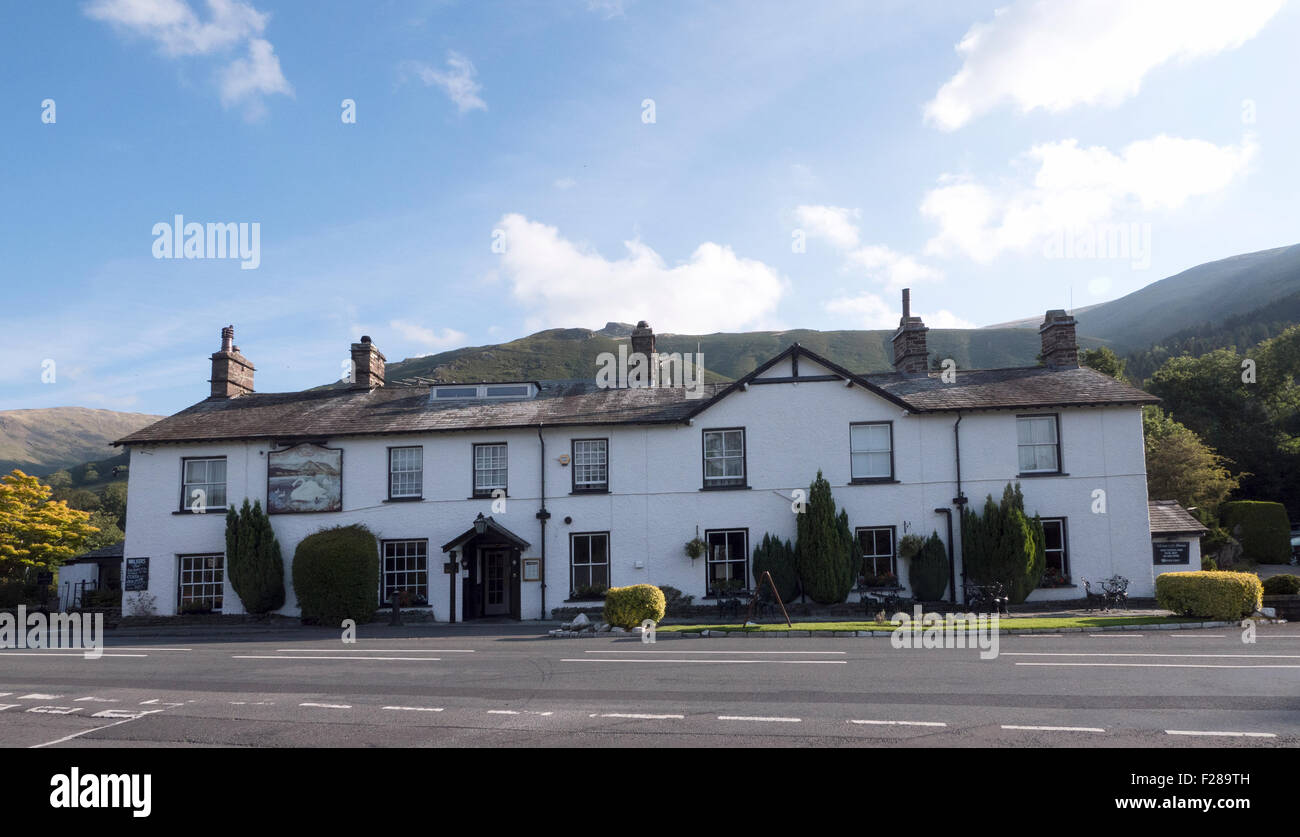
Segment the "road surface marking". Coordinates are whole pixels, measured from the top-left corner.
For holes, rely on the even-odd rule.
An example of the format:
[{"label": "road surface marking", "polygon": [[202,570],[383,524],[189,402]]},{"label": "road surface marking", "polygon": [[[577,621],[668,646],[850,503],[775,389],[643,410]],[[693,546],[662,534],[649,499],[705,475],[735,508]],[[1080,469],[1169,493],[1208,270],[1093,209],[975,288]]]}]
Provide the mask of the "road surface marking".
[{"label": "road surface marking", "polygon": [[1277,738],[1276,734],[1271,733],[1249,732],[1213,731],[1165,730],[1166,734],[1173,735],[1198,736],[1232,737]]},{"label": "road surface marking", "polygon": [[1093,667],[1164,667],[1187,668],[1234,669],[1293,669],[1300,668],[1300,664],[1263,664],[1243,665],[1219,664],[1165,663],[1106,663],[1098,662],[1094,663],[1082,662],[1017,662],[1013,665],[1022,666]]},{"label": "road surface marking", "polygon": [[304,702],[299,704],[300,707],[324,708],[333,709],[349,709],[353,706],[344,704],[333,704],[309,702]]},{"label": "road surface marking", "polygon": [[48,649],[48,650],[28,652],[6,651],[0,651],[0,656],[13,656],[59,658],[64,657],[93,659],[113,657],[128,658],[143,658],[149,655],[136,653],[128,654],[103,652],[94,658],[86,657],[90,650],[76,650]]},{"label": "road surface marking", "polygon": [[9,708],[13,708],[18,707],[23,705],[21,704],[0,704],[0,711],[3,711]]},{"label": "road surface marking", "polygon": [[1009,725],[1004,724],[1000,727],[1005,730],[1048,731],[1077,732],[1100,733],[1105,733],[1104,729],[1100,728],[1061,726]]},{"label": "road surface marking", "polygon": [[1300,654],[1223,654],[1170,653],[1133,652],[1001,652],[1001,656],[1042,656],[1065,657],[1108,657],[1171,658],[1217,658],[1240,659],[1300,659]]},{"label": "road surface marking", "polygon": [[75,700],[74,702],[120,702],[120,699],[112,699],[102,698],[95,696],[86,696]]},{"label": "road surface marking", "polygon": [[1027,634],[1031,638],[1060,638],[1064,636],[1061,634]]},{"label": "road surface marking", "polygon": [[62,706],[44,705],[30,708],[26,710],[29,713],[68,715],[76,712],[81,711],[82,707],[70,707]]},{"label": "road surface marking", "polygon": [[609,662],[632,663],[733,663],[786,665],[809,664],[847,664],[846,660],[776,660],[754,659],[705,659],[671,658],[563,658],[560,662],[591,662],[604,663]]},{"label": "road surface marking", "polygon": [[57,695],[37,693],[32,693],[16,698],[19,700],[54,700],[62,697],[62,695]]},{"label": "road surface marking", "polygon": [[14,694],[11,692],[0,692],[0,697],[4,697]]},{"label": "road surface marking", "polygon": [[232,659],[273,660],[358,660],[381,661],[437,661],[441,658],[433,657],[371,657],[349,656],[300,656],[278,655],[232,655]]},{"label": "road surface marking", "polygon": [[487,714],[515,715],[521,714],[520,712],[511,710],[488,710]]},{"label": "road surface marking", "polygon": [[151,714],[163,711],[158,709],[152,710],[137,710],[107,709],[96,713],[91,717],[110,719],[124,719],[131,720]]},{"label": "road surface marking", "polygon": [[297,648],[295,649],[276,649],[277,653],[297,652],[302,653],[358,653],[362,652],[373,653],[477,653],[472,650],[434,648],[408,648],[398,649],[360,648],[352,649],[344,648],[340,649],[336,648],[325,649]]},{"label": "road surface marking", "polygon": [[1223,638],[1227,635],[1217,634],[1219,635],[1209,634],[1194,634],[1175,631],[1167,635],[1171,638]]},{"label": "road surface marking", "polygon": [[133,718],[126,718],[104,726],[85,730],[71,734],[55,740],[30,746],[31,749],[41,748],[65,742],[87,734],[100,731],[136,720]]},{"label": "road surface marking", "polygon": [[1099,634],[1089,634],[1088,636],[1095,638],[1141,638],[1144,634],[1130,634],[1108,633],[1103,633]]},{"label": "road surface marking", "polygon": [[676,714],[656,714],[634,713],[591,713],[588,717],[595,718],[607,718],[626,719],[649,720],[661,720],[672,719],[679,720],[684,719],[684,715]]},{"label": "road surface marking", "polygon": [[170,707],[177,707],[185,704],[182,702],[164,702],[157,698],[153,699],[141,701],[140,700],[139,705],[159,705],[159,704]]},{"label": "road surface marking", "polygon": [[441,712],[445,710],[443,708],[423,707],[398,706],[383,706],[384,710],[416,711],[427,712]]},{"label": "road surface marking", "polygon": [[802,718],[786,717],[764,716],[738,716],[722,715],[717,717],[718,720],[731,721],[764,722],[773,722],[792,723],[801,722]]},{"label": "road surface marking", "polygon": [[107,650],[118,651],[160,651],[189,652],[195,649],[186,647],[172,647],[150,646],[137,647],[117,646],[112,646]]},{"label": "road surface marking", "polygon": [[687,651],[672,649],[668,650],[588,650],[583,652],[589,654],[635,654],[639,653],[652,654],[687,654],[710,655],[742,654],[777,655],[845,655],[846,651],[813,651],[733,650]]},{"label": "road surface marking", "polygon": [[848,720],[848,723],[859,725],[888,725],[911,726],[934,727],[945,727],[948,725],[944,722],[908,721],[878,720],[855,720]]}]

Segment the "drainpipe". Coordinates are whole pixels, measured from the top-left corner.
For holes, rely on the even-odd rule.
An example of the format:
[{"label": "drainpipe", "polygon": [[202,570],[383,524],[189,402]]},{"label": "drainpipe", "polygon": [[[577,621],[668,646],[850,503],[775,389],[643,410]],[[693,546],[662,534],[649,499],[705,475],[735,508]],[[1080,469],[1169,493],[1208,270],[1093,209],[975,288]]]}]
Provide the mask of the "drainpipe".
[{"label": "drainpipe", "polygon": [[[952,499],[952,505],[957,506],[959,515],[963,512],[968,500],[962,492],[961,481],[960,440],[959,427],[963,416],[958,410],[956,422],[954,424],[955,463],[957,496]],[[955,574],[955,565],[953,555],[953,542],[951,516],[949,514],[949,532],[950,576]],[[967,579],[963,548],[963,565],[961,575],[963,590]],[[957,526],[957,537],[960,538],[960,526]],[[954,598],[956,593],[954,584],[953,594]]]},{"label": "drainpipe", "polygon": [[546,523],[550,516],[545,506],[546,493],[545,488],[545,473],[546,463],[545,444],[542,432],[543,425],[539,421],[537,429],[540,449],[540,508],[535,517],[540,521],[541,542],[540,557],[540,579],[541,613],[539,618],[543,620],[547,619],[546,600]]}]

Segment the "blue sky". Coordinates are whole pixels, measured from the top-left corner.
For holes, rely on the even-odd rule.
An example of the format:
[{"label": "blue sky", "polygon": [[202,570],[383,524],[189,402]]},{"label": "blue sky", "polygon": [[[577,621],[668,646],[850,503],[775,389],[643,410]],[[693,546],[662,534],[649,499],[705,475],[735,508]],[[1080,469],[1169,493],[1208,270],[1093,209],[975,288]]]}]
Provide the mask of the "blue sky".
[{"label": "blue sky", "polygon": [[[202,399],[220,327],[233,322],[240,347],[256,365],[258,391],[294,390],[335,379],[351,342],[368,333],[390,360],[519,337],[541,328],[648,319],[661,333],[896,325],[904,285],[930,326],[982,325],[1115,298],[1200,262],[1296,242],[1294,194],[1300,193],[1300,112],[1295,99],[1300,12],[1281,0],[984,2],[587,2],[275,2],[271,0],[94,0],[76,3],[7,4],[4,8],[0,175],[6,363],[0,369],[0,409],[75,405],[167,414]],[[153,226],[179,213],[188,221],[260,224],[260,265],[245,271],[235,259],[155,259]],[[1122,226],[1137,249],[1065,256],[1052,241],[1096,241]],[[342,121],[344,98],[355,102],[355,123]]]}]

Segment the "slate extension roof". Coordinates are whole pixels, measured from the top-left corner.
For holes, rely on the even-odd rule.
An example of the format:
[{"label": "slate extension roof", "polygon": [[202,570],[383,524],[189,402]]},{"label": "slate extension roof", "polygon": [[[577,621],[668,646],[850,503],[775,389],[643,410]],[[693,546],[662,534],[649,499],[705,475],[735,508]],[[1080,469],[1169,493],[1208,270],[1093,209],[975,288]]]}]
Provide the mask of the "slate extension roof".
[{"label": "slate extension roof", "polygon": [[1149,500],[1148,505],[1151,534],[1164,536],[1175,535],[1203,535],[1209,530],[1175,500]]},{"label": "slate extension roof", "polygon": [[210,398],[114,442],[118,445],[264,439],[301,440],[342,436],[442,432],[533,427],[666,424],[685,422],[719,400],[749,385],[793,378],[766,379],[759,376],[784,358],[804,357],[833,374],[804,376],[809,380],[840,379],[863,388],[911,412],[1157,404],[1157,398],[1094,370],[1040,367],[958,371],[954,383],[944,383],[939,374],[855,374],[796,344],[731,384],[700,384],[697,399],[680,387],[601,389],[592,381],[539,381],[537,394],[530,398],[492,399],[435,399],[430,384],[398,385],[366,390],[335,388],[285,393],[252,393],[233,398]]}]

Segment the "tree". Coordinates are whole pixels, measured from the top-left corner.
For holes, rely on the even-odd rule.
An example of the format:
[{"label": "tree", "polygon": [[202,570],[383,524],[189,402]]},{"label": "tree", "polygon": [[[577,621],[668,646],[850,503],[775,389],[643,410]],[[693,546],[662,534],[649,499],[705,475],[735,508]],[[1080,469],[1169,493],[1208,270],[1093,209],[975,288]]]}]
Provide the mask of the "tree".
[{"label": "tree", "polygon": [[1148,489],[1150,499],[1174,499],[1187,508],[1197,507],[1214,513],[1238,485],[1239,481],[1226,467],[1226,460],[1207,445],[1195,432],[1178,422],[1158,407],[1150,406],[1143,409],[1143,421]]},{"label": "tree", "polygon": [[263,511],[258,500],[251,505],[246,497],[240,511],[236,512],[233,504],[228,511],[226,521],[226,550],[229,578],[247,613],[262,614],[277,610],[285,603],[284,570],[280,547],[268,517]]},{"label": "tree", "polygon": [[84,550],[92,550],[114,545],[124,540],[126,534],[117,526],[117,519],[109,513],[101,510],[90,513],[89,523],[97,529],[95,533],[89,536],[84,543]]},{"label": "tree", "polygon": [[68,559],[83,552],[86,540],[98,530],[89,522],[90,513],[70,508],[64,502],[50,501],[51,489],[36,478],[16,470],[0,479],[0,578],[11,580],[24,578],[29,571],[53,571]]},{"label": "tree", "polygon": [[1104,346],[1099,348],[1082,350],[1079,354],[1080,364],[1122,381],[1127,380],[1125,376],[1125,361],[1109,348]]},{"label": "tree", "polygon": [[1001,583],[1011,603],[1022,603],[1040,582],[1045,568],[1045,536],[1040,518],[1036,515],[1031,518],[1025,514],[1023,495],[1018,484],[1005,486],[1001,502],[996,502],[988,495],[981,515],[967,508],[962,515],[962,551],[968,577],[975,583]]},{"label": "tree", "polygon": [[103,493],[102,506],[105,511],[113,515],[117,521],[116,525],[124,531],[126,527],[126,520],[128,485],[126,481],[117,481],[106,486]]},{"label": "tree", "polygon": [[54,472],[45,478],[45,483],[53,489],[71,488],[73,484],[72,475],[65,469],[61,469]]},{"label": "tree", "polygon": [[909,584],[915,597],[923,601],[939,601],[948,587],[949,577],[949,562],[945,548],[936,531],[931,536],[923,541],[911,558],[908,572]]},{"label": "tree", "polygon": [[830,487],[819,469],[816,478],[810,486],[805,510],[797,516],[796,565],[804,593],[814,601],[823,604],[844,602],[852,585],[856,569],[853,559],[854,552],[851,531],[846,539],[847,515],[843,512],[837,517]]},{"label": "tree", "polygon": [[789,602],[799,594],[799,582],[794,549],[789,540],[783,541],[767,532],[754,552],[752,565],[755,583],[758,584],[763,572],[769,572],[782,601]]}]

